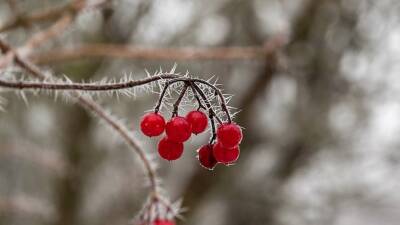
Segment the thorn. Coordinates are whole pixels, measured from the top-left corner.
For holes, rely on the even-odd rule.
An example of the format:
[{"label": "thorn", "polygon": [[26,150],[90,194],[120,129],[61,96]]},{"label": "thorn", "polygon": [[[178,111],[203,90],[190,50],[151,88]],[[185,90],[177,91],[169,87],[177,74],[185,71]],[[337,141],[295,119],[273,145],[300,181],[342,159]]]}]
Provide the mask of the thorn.
[{"label": "thorn", "polygon": [[212,80],[212,78],[213,80],[215,76],[213,74],[208,80],[207,78],[207,82],[209,82],[209,84]]},{"label": "thorn", "polygon": [[177,64],[176,61],[170,71],[170,74],[174,74],[177,67]]},{"label": "thorn", "polygon": [[29,104],[26,96],[24,92],[22,91],[20,91],[20,93],[21,97],[26,105],[27,106],[29,106]]},{"label": "thorn", "polygon": [[189,77],[189,71],[187,70],[184,76],[184,77],[188,78],[186,77]]},{"label": "thorn", "polygon": [[152,78],[152,76],[146,68],[145,70],[146,76],[150,78],[151,76]]}]

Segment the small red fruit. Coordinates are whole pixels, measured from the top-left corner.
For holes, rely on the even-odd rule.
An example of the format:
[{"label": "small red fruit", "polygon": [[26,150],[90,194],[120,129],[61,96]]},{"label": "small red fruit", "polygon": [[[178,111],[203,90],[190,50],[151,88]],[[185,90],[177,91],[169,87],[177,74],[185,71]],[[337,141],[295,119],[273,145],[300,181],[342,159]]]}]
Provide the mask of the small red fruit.
[{"label": "small red fruit", "polygon": [[224,123],[218,127],[217,134],[217,138],[219,143],[226,148],[232,148],[240,144],[241,141],[243,136],[242,133],[241,129],[237,124],[231,123]]},{"label": "small red fruit", "polygon": [[164,220],[160,219],[156,219],[153,223],[153,225],[175,225],[175,222],[171,220],[166,220],[166,219]]},{"label": "small red fruit", "polygon": [[170,161],[173,160],[180,158],[183,152],[183,147],[184,149],[183,143],[178,143],[171,140],[167,137],[163,137],[165,138],[161,139],[158,145],[158,151],[160,156],[165,159]]},{"label": "small red fruit", "polygon": [[213,146],[209,144],[201,147],[198,151],[198,158],[201,166],[202,166],[207,169],[212,170],[215,166],[217,164],[217,160],[215,158],[213,154]]},{"label": "small red fruit", "polygon": [[171,119],[166,125],[166,133],[168,137],[171,141],[177,142],[181,142],[181,143],[189,139],[191,135],[191,127],[190,123],[183,117],[177,116]]},{"label": "small red fruit", "polygon": [[202,132],[207,128],[208,124],[208,119],[205,113],[200,111],[190,111],[186,116],[186,120],[191,124],[192,128],[192,133],[194,134],[198,134]]},{"label": "small red fruit", "polygon": [[145,135],[150,137],[155,136],[157,136],[163,133],[165,128],[165,121],[162,115],[161,115],[157,113],[151,112],[146,114],[142,117],[140,125],[141,129],[141,130]]},{"label": "small red fruit", "polygon": [[238,158],[240,153],[239,146],[235,146],[234,148],[226,148],[219,143],[217,142],[213,147],[213,154],[215,158],[217,161],[218,162],[225,164],[231,164],[237,161]]}]

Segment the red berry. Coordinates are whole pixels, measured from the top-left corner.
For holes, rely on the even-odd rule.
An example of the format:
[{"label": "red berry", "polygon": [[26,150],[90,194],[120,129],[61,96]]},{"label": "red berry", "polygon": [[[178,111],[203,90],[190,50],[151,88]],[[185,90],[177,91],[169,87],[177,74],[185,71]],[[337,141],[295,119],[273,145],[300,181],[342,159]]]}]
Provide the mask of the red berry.
[{"label": "red berry", "polygon": [[150,137],[155,136],[157,136],[163,133],[165,128],[165,121],[162,115],[159,115],[161,114],[151,112],[146,114],[142,117],[140,125],[141,129],[141,130],[145,135]]},{"label": "red berry", "polygon": [[219,143],[217,142],[213,147],[213,154],[215,158],[217,161],[218,162],[225,164],[230,164],[236,162],[239,157],[240,152],[239,147],[240,146],[236,146],[233,148],[226,148]]},{"label": "red berry", "polygon": [[186,120],[191,124],[192,128],[192,133],[197,134],[204,132],[208,125],[208,119],[205,113],[204,113],[200,111],[190,111],[186,116]]},{"label": "red berry", "polygon": [[165,137],[159,142],[158,147],[158,151],[160,156],[165,159],[171,161],[171,160],[175,160],[181,157],[183,150],[184,147],[182,143],[178,143],[171,140],[167,137]]},{"label": "red berry", "polygon": [[227,148],[232,148],[238,145],[241,141],[243,136],[242,133],[241,129],[237,124],[231,123],[224,123],[218,127],[217,134],[217,136],[218,142]]},{"label": "red berry", "polygon": [[171,220],[163,219],[165,220],[160,219],[156,219],[153,223],[153,225],[175,225],[175,222]]},{"label": "red berry", "polygon": [[166,125],[166,133],[169,139],[176,142],[183,142],[189,139],[191,135],[191,127],[190,123],[183,117],[177,116],[171,119]]},{"label": "red berry", "polygon": [[198,158],[200,162],[201,166],[205,167],[207,169],[212,170],[215,166],[217,164],[217,160],[215,158],[213,154],[213,146],[209,144],[201,147],[198,151]]}]

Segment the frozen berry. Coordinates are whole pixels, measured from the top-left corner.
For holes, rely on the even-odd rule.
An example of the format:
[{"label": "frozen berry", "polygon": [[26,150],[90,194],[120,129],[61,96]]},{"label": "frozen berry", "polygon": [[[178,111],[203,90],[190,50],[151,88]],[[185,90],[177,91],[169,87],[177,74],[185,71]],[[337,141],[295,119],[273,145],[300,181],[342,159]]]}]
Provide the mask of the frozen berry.
[{"label": "frozen berry", "polygon": [[208,119],[206,114],[200,111],[190,111],[186,116],[186,120],[191,124],[192,128],[192,133],[194,134],[198,134],[204,131],[207,127],[208,123]]},{"label": "frozen berry", "polygon": [[207,169],[212,170],[215,166],[217,163],[217,162],[213,154],[213,146],[209,144],[201,147],[198,151],[198,158],[200,162],[201,166],[205,167]]},{"label": "frozen berry", "polygon": [[153,223],[153,225],[175,225],[175,222],[171,220],[163,219],[165,220],[160,219],[156,219]]},{"label": "frozen berry", "polygon": [[170,161],[173,160],[180,158],[183,152],[183,147],[184,149],[183,143],[174,142],[167,137],[165,137],[159,142],[158,147],[158,151],[160,156],[165,159]]},{"label": "frozen berry", "polygon": [[230,164],[236,162],[239,157],[240,149],[239,151],[239,146],[235,146],[234,148],[226,148],[219,143],[217,142],[213,147],[213,154],[215,158],[217,161],[218,162],[225,164]]},{"label": "frozen berry", "polygon": [[157,136],[163,133],[165,128],[165,121],[162,115],[159,115],[161,114],[151,112],[144,115],[142,119],[140,124],[141,130],[145,135],[150,137],[155,136]]},{"label": "frozen berry", "polygon": [[231,123],[225,123],[218,127],[217,134],[217,138],[219,143],[226,148],[232,148],[238,145],[241,141],[243,136],[242,133],[241,129],[237,124]]},{"label": "frozen berry", "polygon": [[166,133],[168,137],[171,141],[179,142],[183,142],[189,139],[191,135],[191,127],[190,123],[183,117],[177,116],[171,119],[166,125]]}]

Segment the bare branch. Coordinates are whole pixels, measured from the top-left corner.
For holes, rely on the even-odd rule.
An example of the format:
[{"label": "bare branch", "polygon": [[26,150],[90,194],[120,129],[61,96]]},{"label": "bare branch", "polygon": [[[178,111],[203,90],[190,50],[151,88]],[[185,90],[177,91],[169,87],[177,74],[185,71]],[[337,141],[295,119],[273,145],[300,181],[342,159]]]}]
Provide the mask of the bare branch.
[{"label": "bare branch", "polygon": [[61,33],[61,31],[65,29],[72,21],[73,17],[69,14],[66,14],[61,18],[53,25],[49,28],[32,36],[26,43],[24,46],[19,48],[14,51],[8,51],[4,57],[0,59],[0,68],[3,68],[10,64],[14,59],[17,54],[21,57],[25,57],[31,53],[34,49],[45,42]]},{"label": "bare branch", "polygon": [[85,0],[72,0],[68,4],[60,6],[56,6],[48,9],[39,11],[26,16],[20,15],[15,15],[15,18],[11,19],[11,20],[6,22],[0,26],[0,33],[6,31],[14,29],[23,26],[25,27],[31,24],[41,22],[50,21],[58,18],[67,13],[77,14],[81,10],[85,7],[90,7],[94,8],[98,6],[104,5],[106,3],[112,0],[101,0],[95,4],[87,6]]},{"label": "bare branch", "polygon": [[55,49],[42,53],[31,56],[33,61],[39,64],[44,64],[62,62],[81,59],[83,58],[106,57],[142,60],[235,60],[252,59],[261,60],[265,58],[265,54],[270,54],[262,47],[236,47],[204,48],[143,48],[135,46],[110,44],[90,44],[77,47]]},{"label": "bare branch", "polygon": [[107,91],[112,90],[125,89],[143,85],[149,83],[162,79],[178,78],[182,76],[175,74],[171,74],[165,73],[167,74],[157,75],[147,78],[139,80],[133,80],[125,82],[116,83],[110,84],[106,83],[104,84],[100,84],[95,82],[93,83],[62,83],[34,82],[11,81],[7,81],[0,78],[0,86],[5,87],[19,89],[36,89],[59,90],[68,90],[91,91]]},{"label": "bare branch", "polygon": [[0,33],[9,30],[16,28],[20,26],[27,26],[32,23],[47,21],[59,18],[63,13],[71,11],[75,9],[73,2],[75,1],[73,1],[69,4],[65,5],[47,9],[48,10],[41,10],[40,12],[36,12],[30,15],[24,16],[16,15],[16,17],[0,26]]},{"label": "bare branch", "polygon": [[236,47],[224,47],[202,48],[191,47],[183,48],[145,48],[129,45],[105,44],[88,44],[76,47],[54,49],[43,53],[39,53],[30,57],[35,63],[42,64],[64,62],[71,60],[76,60],[84,58],[105,57],[119,58],[141,60],[173,60],[177,61],[192,60],[257,60],[264,61],[266,56],[273,54],[279,49],[287,43],[287,36],[282,34],[273,37],[262,46]]},{"label": "bare branch", "polygon": [[[16,89],[34,89],[57,90],[87,91],[104,91],[126,89],[142,85],[163,79],[170,79],[164,87],[154,111],[158,112],[161,106],[164,95],[167,89],[172,83],[179,82],[191,82],[192,87],[206,103],[207,107],[212,110],[213,115],[219,123],[223,123],[212,109],[211,104],[203,92],[195,83],[200,83],[205,85],[212,89],[220,99],[220,105],[227,117],[229,123],[231,123],[231,116],[224,97],[222,93],[218,88],[206,81],[200,79],[187,77],[183,77],[177,74],[164,73],[139,80],[133,80],[124,82],[108,84],[94,83],[59,83],[37,82],[8,81],[0,79],[0,87],[4,87]],[[24,60],[18,57],[16,60],[19,65],[24,65],[23,67],[31,72],[36,74],[41,72],[35,65],[26,60]],[[175,106],[174,111],[175,113]]]}]

